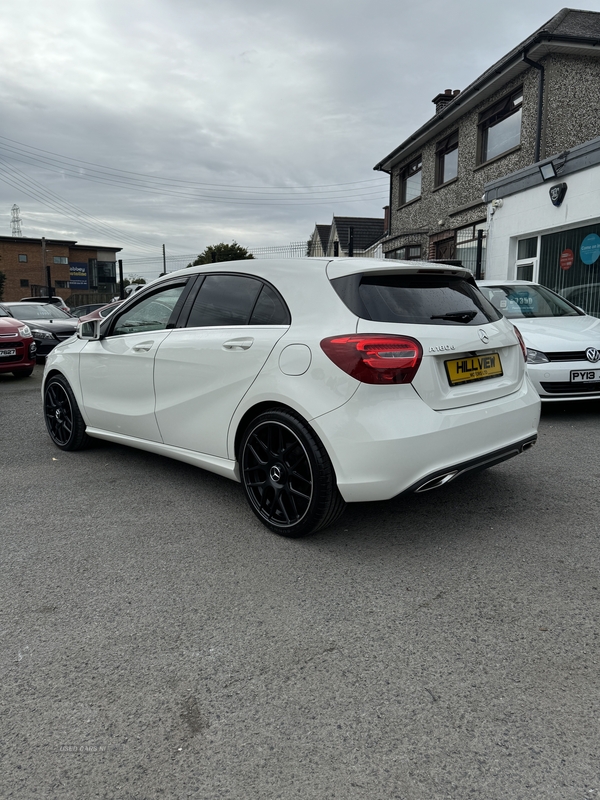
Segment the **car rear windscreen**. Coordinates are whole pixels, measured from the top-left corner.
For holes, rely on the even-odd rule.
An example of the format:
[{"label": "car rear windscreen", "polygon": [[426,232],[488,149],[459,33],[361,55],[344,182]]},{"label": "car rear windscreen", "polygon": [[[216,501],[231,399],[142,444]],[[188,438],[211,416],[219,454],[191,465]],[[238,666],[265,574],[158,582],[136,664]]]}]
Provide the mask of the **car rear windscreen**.
[{"label": "car rear windscreen", "polygon": [[332,285],[346,306],[360,318],[378,322],[447,325],[480,325],[499,320],[502,316],[472,283],[462,277],[438,274],[394,274],[376,275],[359,273],[331,280]]}]

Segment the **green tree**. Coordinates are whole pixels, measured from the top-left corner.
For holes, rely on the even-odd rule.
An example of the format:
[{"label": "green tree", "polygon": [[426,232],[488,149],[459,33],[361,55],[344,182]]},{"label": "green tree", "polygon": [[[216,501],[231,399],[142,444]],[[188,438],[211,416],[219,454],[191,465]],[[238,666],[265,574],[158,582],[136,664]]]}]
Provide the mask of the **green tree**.
[{"label": "green tree", "polygon": [[142,277],[134,274],[130,274],[128,278],[124,278],[123,283],[124,287],[128,286],[132,284],[146,284],[146,280]]},{"label": "green tree", "polygon": [[6,277],[5,273],[1,272],[0,273],[0,301],[4,300],[3,299],[4,287],[6,279]]},{"label": "green tree", "polygon": [[207,247],[193,262],[187,265],[187,267],[218,262],[251,259],[255,257],[245,248],[233,241],[231,244],[221,243]]}]

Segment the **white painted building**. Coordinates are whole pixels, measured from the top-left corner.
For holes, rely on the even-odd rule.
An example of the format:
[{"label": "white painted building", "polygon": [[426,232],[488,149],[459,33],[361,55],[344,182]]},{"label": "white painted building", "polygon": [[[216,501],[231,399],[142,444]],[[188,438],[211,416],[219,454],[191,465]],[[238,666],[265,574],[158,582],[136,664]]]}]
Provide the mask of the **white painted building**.
[{"label": "white painted building", "polygon": [[600,312],[600,137],[485,185],[484,198],[487,204],[488,235],[485,279],[524,279],[539,282],[562,293],[578,305],[596,313]]}]

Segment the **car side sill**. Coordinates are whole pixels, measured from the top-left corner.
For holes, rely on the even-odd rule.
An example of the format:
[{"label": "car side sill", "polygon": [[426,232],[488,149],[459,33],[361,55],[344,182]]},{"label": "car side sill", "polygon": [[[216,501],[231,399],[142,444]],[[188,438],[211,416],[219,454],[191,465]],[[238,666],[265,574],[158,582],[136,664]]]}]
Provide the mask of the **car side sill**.
[{"label": "car side sill", "polygon": [[237,462],[228,459],[222,458],[156,442],[141,439],[99,429],[87,427],[86,432],[88,436],[143,450],[187,463],[238,482],[240,482]]}]

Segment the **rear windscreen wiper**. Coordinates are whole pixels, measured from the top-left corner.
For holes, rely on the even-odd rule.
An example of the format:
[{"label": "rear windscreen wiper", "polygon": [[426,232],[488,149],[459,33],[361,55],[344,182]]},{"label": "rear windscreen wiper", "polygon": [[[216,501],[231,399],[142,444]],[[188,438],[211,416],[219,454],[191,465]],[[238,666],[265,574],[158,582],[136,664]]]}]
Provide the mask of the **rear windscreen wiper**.
[{"label": "rear windscreen wiper", "polygon": [[442,319],[450,321],[455,321],[465,323],[471,322],[476,315],[477,315],[478,311],[458,311],[454,312],[449,312],[445,314],[436,315],[432,315],[429,319]]}]

